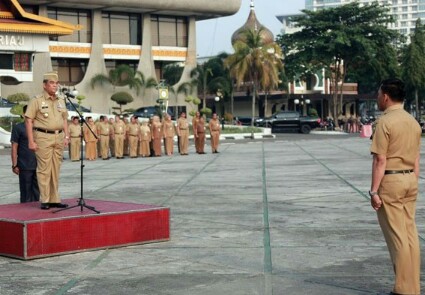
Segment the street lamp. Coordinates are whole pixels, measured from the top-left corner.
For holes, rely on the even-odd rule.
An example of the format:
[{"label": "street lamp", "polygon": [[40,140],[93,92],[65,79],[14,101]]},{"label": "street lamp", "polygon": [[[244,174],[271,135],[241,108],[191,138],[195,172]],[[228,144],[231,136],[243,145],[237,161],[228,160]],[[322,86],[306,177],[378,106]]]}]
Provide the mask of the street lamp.
[{"label": "street lamp", "polygon": [[[220,89],[218,91],[217,89],[216,95],[214,99],[217,104],[220,100],[224,99],[223,98],[223,95]],[[224,129],[224,118],[222,110],[220,113],[221,113],[221,117],[222,129]],[[216,114],[217,112],[217,106],[215,107],[216,109]]]},{"label": "street lamp", "polygon": [[301,115],[304,115],[304,107],[306,107],[311,103],[310,99],[304,99],[304,97],[302,94],[300,99],[294,99],[295,109],[295,110],[297,109],[297,105],[300,105],[300,111]]}]

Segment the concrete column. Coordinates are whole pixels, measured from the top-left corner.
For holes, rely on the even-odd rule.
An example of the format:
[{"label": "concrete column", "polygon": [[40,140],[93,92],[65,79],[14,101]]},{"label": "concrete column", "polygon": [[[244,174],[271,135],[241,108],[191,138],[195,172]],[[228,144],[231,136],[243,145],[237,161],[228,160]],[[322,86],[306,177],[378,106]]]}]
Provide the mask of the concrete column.
[{"label": "concrete column", "polygon": [[[142,17],[142,46],[140,59],[138,67],[138,71],[142,72],[147,80],[152,77],[156,79],[155,67],[152,52],[152,27],[151,14],[146,13]],[[156,104],[157,93],[157,89],[144,89],[139,97],[135,97],[135,100],[133,104],[137,107],[146,106],[151,106]]]},{"label": "concrete column", "polygon": [[[197,67],[197,62],[196,39],[196,20],[193,16],[188,18],[188,44],[187,55],[185,65],[180,81],[176,84],[175,89],[177,89],[179,85],[185,82],[189,82],[191,80],[190,73],[193,69]],[[187,115],[192,110],[192,106],[186,103],[184,95],[179,95],[176,100],[178,105],[186,105],[187,109]],[[196,87],[191,95],[197,96],[197,91]]]},{"label": "concrete column", "polygon": [[105,84],[101,86],[97,85],[94,89],[91,86],[91,79],[97,74],[102,74],[107,75],[107,72],[104,57],[102,35],[103,37],[102,16],[102,10],[92,10],[92,40],[90,57],[85,75],[83,79],[76,87],[80,94],[86,96],[86,99],[82,103],[84,106],[94,108],[98,111],[105,112],[109,112],[112,104],[110,97],[113,92],[113,87]]}]

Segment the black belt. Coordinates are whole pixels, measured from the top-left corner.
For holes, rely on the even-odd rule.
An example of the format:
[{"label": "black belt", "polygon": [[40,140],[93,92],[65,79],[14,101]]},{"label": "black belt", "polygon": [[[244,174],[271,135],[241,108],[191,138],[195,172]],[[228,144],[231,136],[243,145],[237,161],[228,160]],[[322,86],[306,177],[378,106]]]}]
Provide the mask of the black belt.
[{"label": "black belt", "polygon": [[71,138],[80,138],[80,136],[71,136]]},{"label": "black belt", "polygon": [[139,135],[135,135],[129,134],[129,136],[137,137]]},{"label": "black belt", "polygon": [[63,132],[63,130],[47,130],[40,128],[35,127],[35,128],[32,129],[39,132],[41,132],[51,134],[58,134]]},{"label": "black belt", "polygon": [[390,174],[403,174],[415,172],[413,171],[415,170],[411,169],[409,170],[385,170],[385,175]]}]

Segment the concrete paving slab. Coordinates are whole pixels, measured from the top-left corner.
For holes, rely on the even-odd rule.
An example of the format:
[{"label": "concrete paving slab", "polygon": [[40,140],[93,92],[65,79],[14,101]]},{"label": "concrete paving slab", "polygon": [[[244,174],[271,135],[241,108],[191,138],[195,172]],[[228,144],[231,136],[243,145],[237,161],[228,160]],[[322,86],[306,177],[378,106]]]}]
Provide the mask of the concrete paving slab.
[{"label": "concrete paving slab", "polygon": [[[188,156],[146,158],[84,162],[84,196],[89,206],[91,199],[99,199],[161,205],[171,207],[171,240],[167,242],[95,251],[28,261],[0,257],[0,295],[29,294],[33,295],[56,294],[161,294],[185,295],[192,294],[242,294],[283,294],[287,295],[310,294],[375,294],[391,291],[393,278],[389,256],[373,210],[370,207],[367,193],[370,183],[371,157],[369,151],[370,141],[359,137],[344,136],[319,137],[313,135],[283,135],[276,139],[227,141],[221,145],[219,154],[196,155],[191,145]],[[0,204],[16,203],[19,199],[18,178],[11,173],[9,153],[0,152]],[[61,172],[60,192],[63,198],[80,197],[80,163],[65,160]],[[425,225],[424,176],[420,178],[421,197],[418,202],[417,221],[423,250],[425,246]],[[424,277],[425,264],[423,258],[422,281]]]}]

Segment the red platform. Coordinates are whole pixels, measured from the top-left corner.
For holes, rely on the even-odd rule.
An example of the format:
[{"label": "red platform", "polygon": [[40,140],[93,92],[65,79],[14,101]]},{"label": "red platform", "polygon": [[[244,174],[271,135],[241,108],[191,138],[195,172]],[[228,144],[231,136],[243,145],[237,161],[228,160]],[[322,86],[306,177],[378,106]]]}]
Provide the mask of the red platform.
[{"label": "red platform", "polygon": [[[102,213],[98,214],[84,207],[82,213],[80,207],[53,213],[56,208],[41,211],[39,202],[20,204],[0,205],[0,255],[13,257],[26,260],[31,259],[96,249],[108,248],[169,240],[170,236],[169,218],[170,218],[169,208],[149,205],[95,200],[85,200],[87,205],[94,207]],[[69,199],[61,201],[72,206],[77,204],[78,199]]]}]

